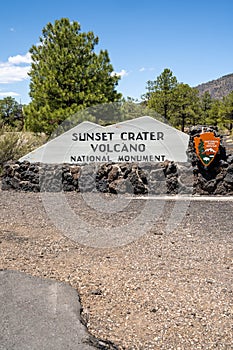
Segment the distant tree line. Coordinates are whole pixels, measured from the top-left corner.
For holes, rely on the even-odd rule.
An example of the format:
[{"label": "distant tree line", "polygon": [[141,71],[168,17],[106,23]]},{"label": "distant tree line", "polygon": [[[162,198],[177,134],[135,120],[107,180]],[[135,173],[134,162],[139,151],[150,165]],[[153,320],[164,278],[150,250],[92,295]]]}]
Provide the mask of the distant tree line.
[{"label": "distant tree line", "polygon": [[147,92],[143,97],[147,106],[163,116],[175,127],[180,128],[183,132],[186,126],[187,127],[198,124],[205,125],[215,125],[224,128],[232,129],[233,117],[233,91],[229,94],[221,99],[213,99],[208,91],[201,95],[197,89],[191,87],[187,84],[182,83],[178,83],[177,78],[173,74],[171,70],[166,68],[154,81],[148,81],[146,86]]},{"label": "distant tree line", "polygon": [[[221,99],[212,99],[209,92],[200,95],[197,89],[191,87],[187,84],[179,83],[171,70],[166,68],[156,79],[146,82],[146,92],[142,97],[142,101],[136,101],[131,98],[124,99],[121,94],[117,92],[116,88],[120,78],[114,71],[107,50],[102,50],[97,54],[94,49],[98,43],[98,39],[93,32],[82,33],[78,22],[71,22],[66,18],[62,18],[53,24],[49,23],[43,29],[39,45],[33,45],[30,50],[32,61],[30,73],[30,93],[31,101],[28,106],[23,106],[10,96],[0,100],[0,124],[3,128],[18,130],[26,130],[36,132],[43,132],[49,135],[62,123],[77,114],[76,122],[88,120],[104,125],[137,117],[145,114],[147,110],[155,116],[161,116],[173,126],[184,131],[189,126],[198,124],[207,125],[217,125],[221,128],[232,130],[233,120],[233,92]],[[95,108],[96,105],[103,105],[100,109]],[[113,103],[109,110],[108,104]]]},{"label": "distant tree line", "polygon": [[2,128],[6,128],[9,130],[14,129],[19,130],[23,129],[24,120],[22,119],[24,118],[23,113],[23,106],[19,103],[12,97],[9,96],[2,99],[0,99],[0,127]]}]

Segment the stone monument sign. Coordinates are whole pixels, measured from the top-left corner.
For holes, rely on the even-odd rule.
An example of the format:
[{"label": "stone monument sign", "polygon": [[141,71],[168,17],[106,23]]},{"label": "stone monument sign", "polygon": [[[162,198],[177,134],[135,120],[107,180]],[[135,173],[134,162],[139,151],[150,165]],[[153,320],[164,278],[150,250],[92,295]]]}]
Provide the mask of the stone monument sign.
[{"label": "stone monument sign", "polygon": [[163,162],[167,160],[179,162],[186,162],[187,158],[186,151],[188,147],[189,136],[168,125],[148,116],[144,116],[139,118],[104,127],[91,122],[83,122],[37,149],[22,157],[20,161],[28,161],[32,163],[38,162],[52,164],[67,163],[72,164],[118,162]]}]

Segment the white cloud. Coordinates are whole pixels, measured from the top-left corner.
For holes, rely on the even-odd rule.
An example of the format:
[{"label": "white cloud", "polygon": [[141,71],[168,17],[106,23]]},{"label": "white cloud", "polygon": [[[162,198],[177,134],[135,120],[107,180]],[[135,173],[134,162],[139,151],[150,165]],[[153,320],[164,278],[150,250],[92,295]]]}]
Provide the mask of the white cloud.
[{"label": "white cloud", "polygon": [[23,81],[24,80],[28,78],[28,73],[30,69],[31,57],[30,53],[25,54],[27,55],[22,55],[10,56],[7,61],[8,62],[0,62],[0,84],[6,84]]},{"label": "white cloud", "polygon": [[32,62],[31,58],[31,54],[29,52],[25,55],[21,55],[11,56],[8,58],[8,62],[14,64],[19,64],[26,63],[30,64]]},{"label": "white cloud", "polygon": [[115,72],[115,71],[111,73],[111,76],[116,76],[123,77],[128,75],[129,73],[124,69],[123,69],[119,72]]},{"label": "white cloud", "polygon": [[148,68],[142,67],[139,69],[139,72],[150,71],[154,71],[154,68],[152,67]]},{"label": "white cloud", "polygon": [[7,84],[22,81],[28,78],[28,73],[30,69],[30,66],[23,67],[7,64],[9,63],[0,63],[0,84]]},{"label": "white cloud", "polygon": [[9,91],[11,92],[0,92],[0,97],[6,97],[11,96],[14,97],[19,96],[21,95],[15,92]]}]

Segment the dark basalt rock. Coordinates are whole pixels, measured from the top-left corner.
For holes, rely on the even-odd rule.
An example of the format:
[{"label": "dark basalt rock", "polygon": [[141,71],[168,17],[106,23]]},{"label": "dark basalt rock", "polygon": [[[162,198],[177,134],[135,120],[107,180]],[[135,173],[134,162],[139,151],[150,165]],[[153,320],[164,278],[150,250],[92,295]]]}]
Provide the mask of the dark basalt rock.
[{"label": "dark basalt rock", "polygon": [[[193,194],[198,194],[223,195],[232,194],[233,188],[232,178],[230,174],[232,167],[233,157],[231,154],[227,154],[226,150],[223,144],[223,138],[218,132],[217,127],[211,126],[196,126],[191,128],[189,133],[190,139],[188,148],[187,153],[189,159],[193,167],[193,174],[194,178],[193,183]],[[198,158],[195,151],[194,146],[194,137],[199,135],[203,132],[213,132],[216,137],[220,137],[220,144],[218,153],[215,157],[213,161],[208,167],[204,167]]]},{"label": "dark basalt rock", "polygon": [[[149,194],[159,195],[168,194],[188,194],[211,195],[222,195],[233,194],[233,155],[227,154],[220,135],[216,127],[210,127],[196,126],[191,128],[189,133],[190,137],[187,153],[189,161],[185,163],[177,163],[169,161],[154,163],[113,163],[77,165],[71,164],[46,164],[23,162],[10,162],[5,165],[2,177],[2,190],[29,191],[37,192],[40,191],[55,192],[64,191],[73,191],[90,192],[94,191],[114,193]],[[220,137],[221,141],[218,154],[207,169],[203,166],[197,156],[194,147],[194,137],[199,135],[203,131],[213,131],[216,137]]]}]

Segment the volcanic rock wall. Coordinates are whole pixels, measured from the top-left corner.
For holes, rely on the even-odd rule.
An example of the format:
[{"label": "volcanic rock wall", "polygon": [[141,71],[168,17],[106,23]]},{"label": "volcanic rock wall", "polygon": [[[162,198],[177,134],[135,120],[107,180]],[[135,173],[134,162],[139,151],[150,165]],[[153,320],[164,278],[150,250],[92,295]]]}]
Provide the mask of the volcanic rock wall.
[{"label": "volcanic rock wall", "polygon": [[216,136],[220,136],[215,128],[198,126],[191,128],[189,146],[187,151],[189,162],[185,163],[176,163],[168,161],[157,163],[113,163],[77,165],[65,164],[46,164],[23,162],[11,162],[5,165],[2,180],[2,190],[31,191],[35,192],[44,191],[52,192],[65,191],[89,192],[96,191],[111,193],[151,194],[155,195],[170,194],[225,195],[233,195],[233,155],[227,155],[221,139],[219,151],[212,163],[208,167],[204,167],[197,156],[194,147],[194,137],[199,135],[203,131],[213,131]]},{"label": "volcanic rock wall", "polygon": [[[188,156],[193,168],[193,194],[207,195],[209,194],[214,195],[218,195],[233,194],[233,155],[226,153],[226,149],[223,145],[223,138],[218,132],[217,128],[211,127],[196,126],[191,128],[189,133],[190,137],[188,149]],[[197,156],[194,147],[194,140],[195,136],[199,136],[203,132],[213,132],[216,137],[220,137],[220,143],[219,150],[212,163],[207,167],[203,166],[203,165]]]},{"label": "volcanic rock wall", "polygon": [[31,164],[25,160],[24,162],[13,162],[5,165],[2,180],[2,190],[33,191],[33,192],[46,191],[50,192],[67,191],[87,192],[96,191],[114,193],[121,193],[144,194],[148,193],[155,194],[164,194],[168,193],[173,194],[177,193],[179,188],[177,167],[173,162],[155,163],[147,163],[139,165],[134,163],[119,163],[91,164],[83,165],[57,164],[53,165],[36,163]]}]

